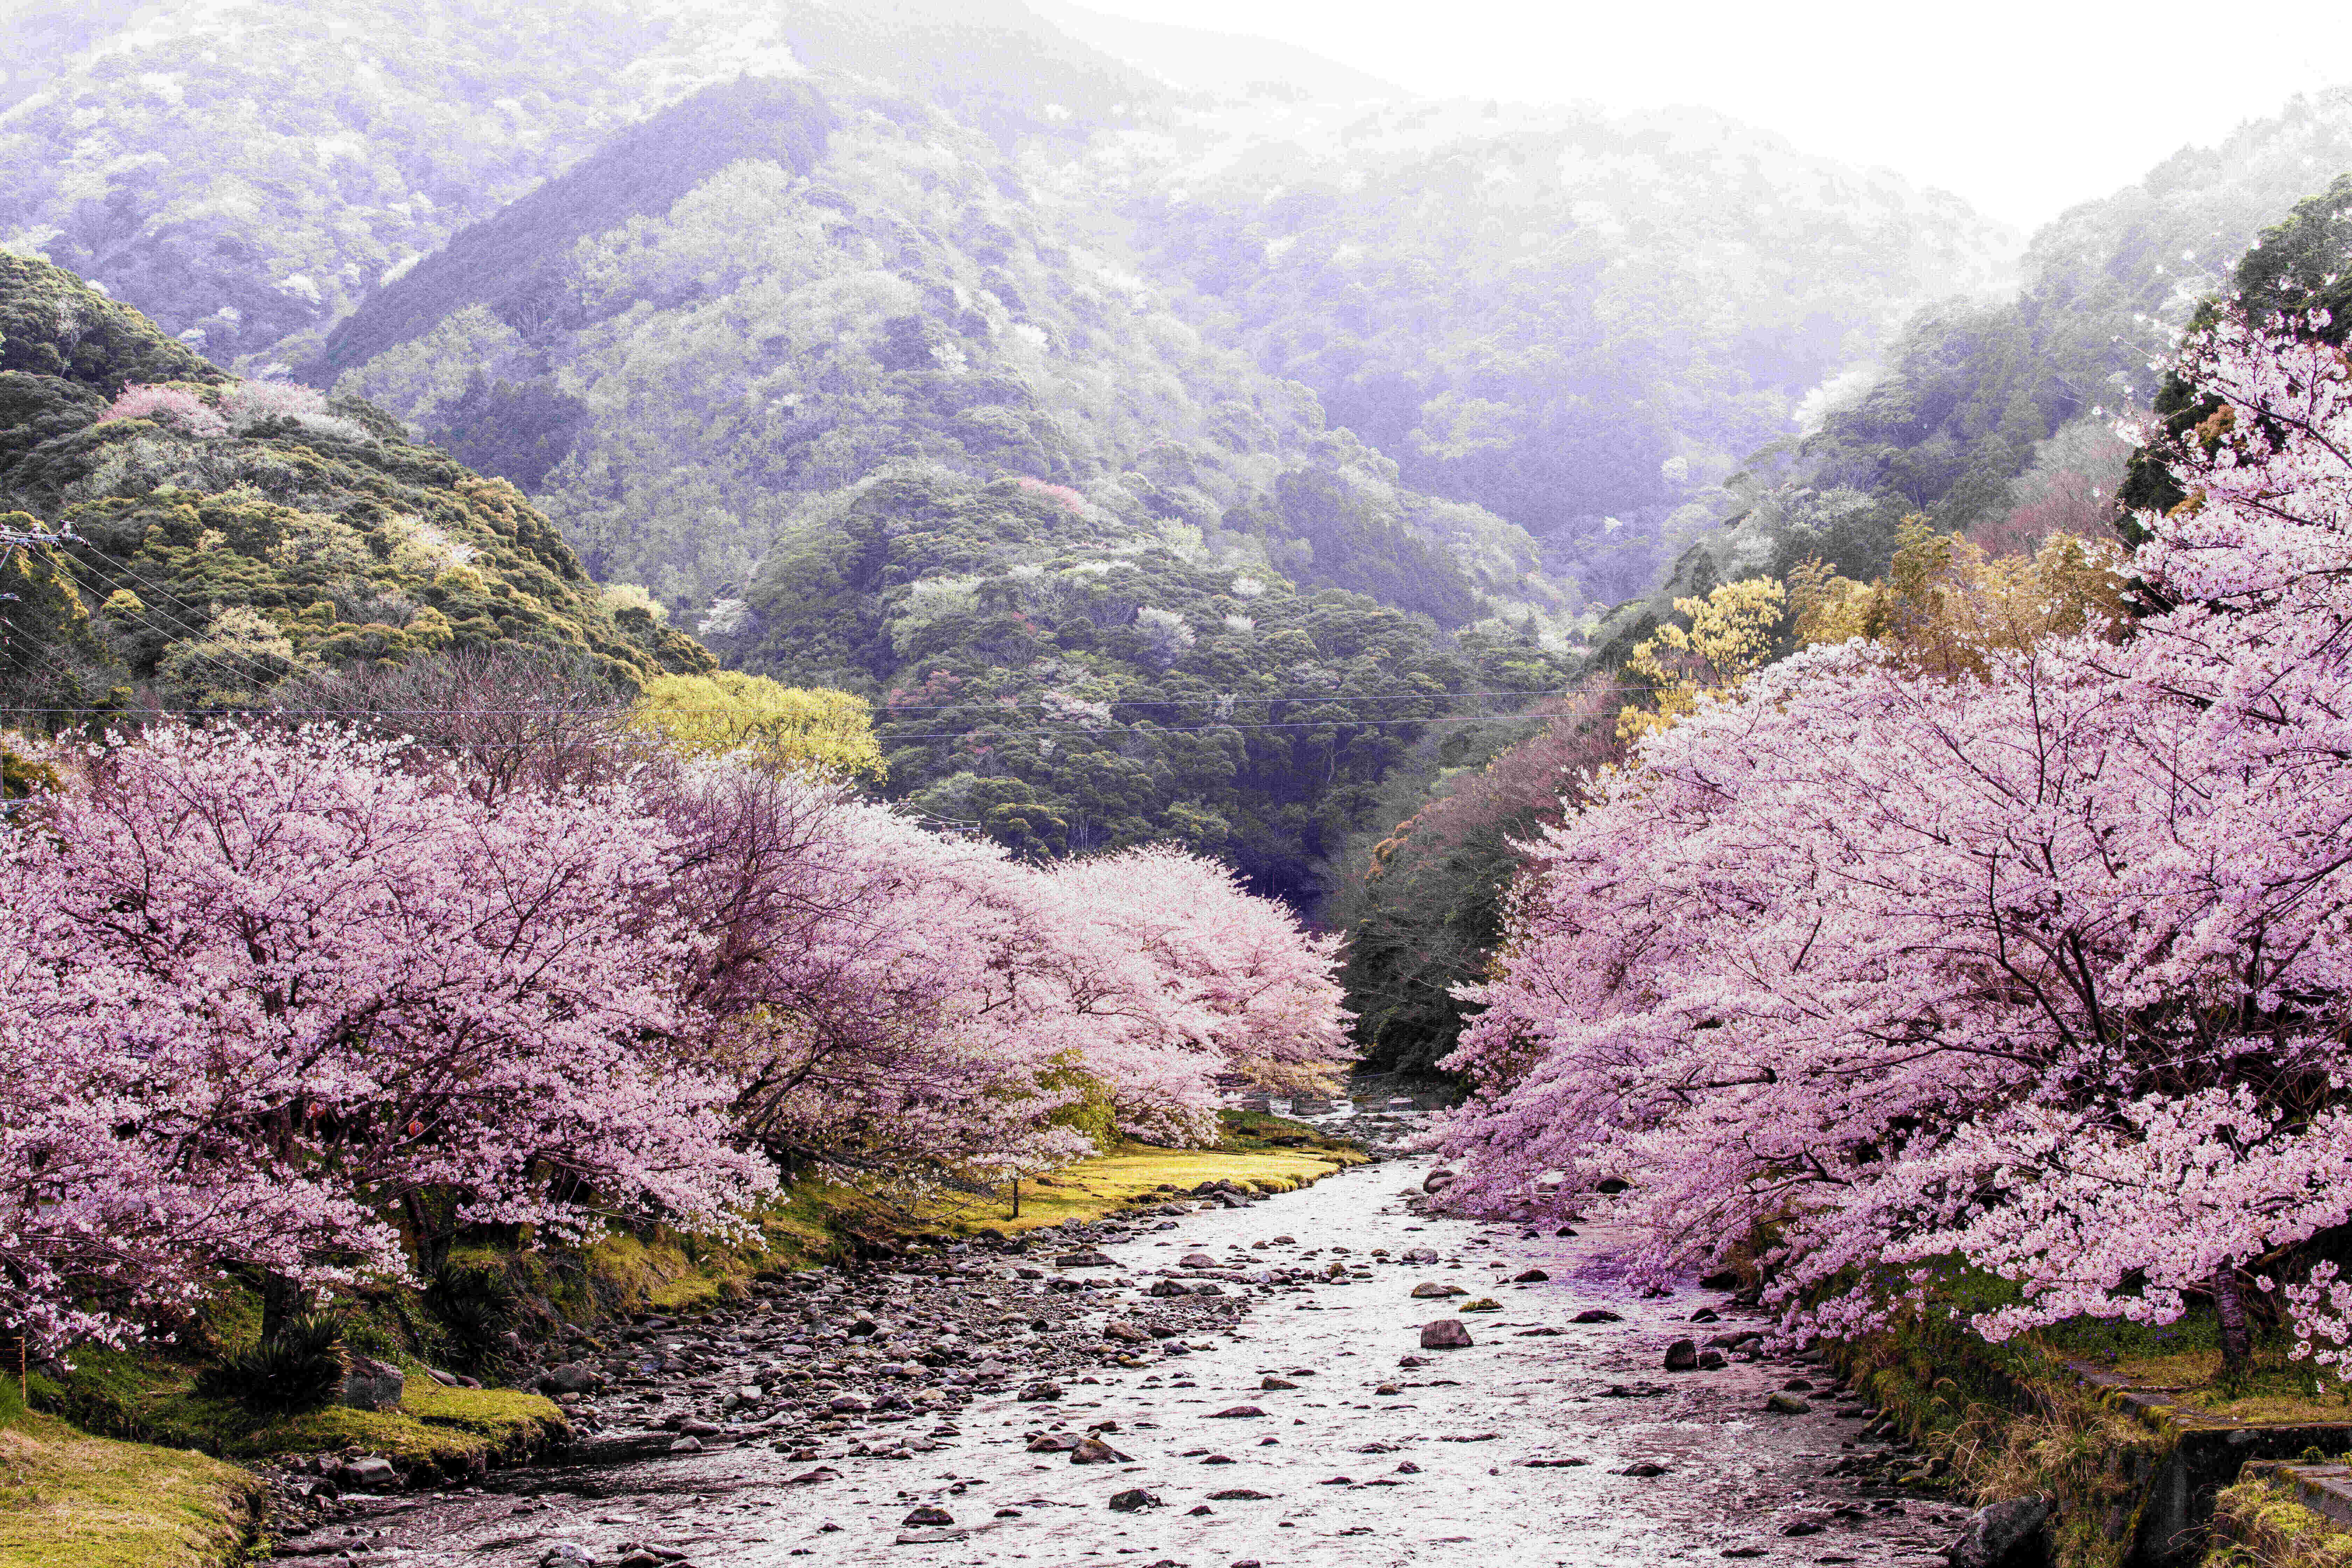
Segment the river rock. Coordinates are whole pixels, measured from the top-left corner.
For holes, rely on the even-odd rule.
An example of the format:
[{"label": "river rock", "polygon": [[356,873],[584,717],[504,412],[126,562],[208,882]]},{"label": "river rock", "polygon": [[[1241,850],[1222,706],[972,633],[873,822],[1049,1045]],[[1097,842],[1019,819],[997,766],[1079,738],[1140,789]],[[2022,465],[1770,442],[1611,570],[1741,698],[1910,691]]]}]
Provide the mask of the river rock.
[{"label": "river rock", "polygon": [[1466,1348],[1472,1346],[1474,1342],[1465,1324],[1458,1318],[1436,1321],[1423,1326],[1420,1333],[1420,1346],[1424,1349]]},{"label": "river rock", "polygon": [[1115,1259],[1097,1250],[1089,1249],[1058,1256],[1054,1260],[1057,1267],[1069,1268],[1115,1268]]},{"label": "river rock", "polygon": [[1114,1495],[1108,1501],[1108,1507],[1115,1511],[1132,1513],[1161,1506],[1160,1500],[1154,1494],[1142,1489],[1131,1489]]},{"label": "river rock", "polygon": [[370,1411],[395,1410],[400,1405],[404,1388],[404,1375],[398,1368],[366,1356],[354,1355],[350,1358],[339,1402],[348,1407]]},{"label": "river rock", "polygon": [[1217,1267],[1217,1260],[1209,1255],[1196,1251],[1187,1254],[1179,1259],[1179,1267],[1189,1268],[1210,1268]]},{"label": "river rock", "polygon": [[1698,1350],[1694,1341],[1687,1339],[1674,1341],[1665,1352],[1664,1365],[1665,1370],[1675,1372],[1695,1370],[1698,1363]]},{"label": "river rock", "polygon": [[1971,1516],[1959,1537],[1943,1552],[1953,1568],[2023,1568],[2042,1559],[2037,1537],[2053,1510],[2052,1501],[2046,1495],[2035,1494],[1990,1504]]},{"label": "river rock", "polygon": [[1492,1298],[1481,1298],[1463,1304],[1458,1310],[1465,1312],[1481,1312],[1498,1311],[1502,1310],[1501,1302]]},{"label": "river rock", "polygon": [[1266,1374],[1262,1377],[1260,1388],[1264,1391],[1282,1391],[1297,1389],[1300,1384],[1288,1379],[1274,1374]]},{"label": "river rock", "polygon": [[1153,1338],[1149,1331],[1130,1322],[1123,1321],[1113,1321],[1104,1327],[1103,1335],[1106,1339],[1130,1343],[1150,1343]]},{"label": "river rock", "polygon": [[1436,1263],[1439,1259],[1439,1255],[1434,1249],[1423,1247],[1404,1249],[1399,1256],[1399,1262],[1406,1264]]},{"label": "river rock", "polygon": [[1016,1397],[1020,1402],[1048,1402],[1061,1399],[1065,1392],[1057,1383],[1048,1380],[1033,1383],[1024,1387]]},{"label": "river rock", "polygon": [[541,1374],[537,1381],[537,1386],[541,1392],[552,1394],[579,1394],[593,1393],[602,1387],[604,1380],[596,1369],[582,1361],[555,1365]]},{"label": "river rock", "polygon": [[910,1510],[902,1521],[902,1527],[934,1527],[952,1525],[955,1521],[951,1514],[945,1510],[933,1506],[920,1506]]},{"label": "river rock", "polygon": [[1777,1391],[1767,1399],[1764,1408],[1768,1413],[1794,1415],[1810,1413],[1812,1407],[1808,1401],[1797,1395]]},{"label": "river rock", "polygon": [[1455,1173],[1450,1171],[1441,1169],[1433,1171],[1425,1177],[1422,1189],[1423,1193],[1432,1194],[1442,1194],[1454,1184],[1457,1179]]},{"label": "river rock", "polygon": [[1132,1462],[1130,1457],[1116,1449],[1097,1436],[1088,1436],[1076,1443],[1071,1451],[1071,1464],[1077,1465],[1118,1464]]},{"label": "river rock", "polygon": [[1424,1282],[1416,1285],[1410,1294],[1416,1299],[1444,1299],[1468,1294],[1464,1288],[1434,1282]]},{"label": "river rock", "polygon": [[1032,1453],[1056,1453],[1068,1452],[1076,1448],[1082,1439],[1076,1434],[1064,1433],[1047,1433],[1034,1438],[1026,1445],[1026,1451]]},{"label": "river rock", "polygon": [[1710,1349],[1698,1352],[1696,1363],[1696,1369],[1706,1371],[1720,1370],[1727,1364],[1725,1357],[1720,1351]]},{"label": "river rock", "polygon": [[399,1487],[399,1473],[386,1458],[375,1456],[365,1456],[343,1462],[338,1468],[335,1478],[343,1488],[370,1491],[375,1491]]},{"label": "river rock", "polygon": [[1575,1323],[1588,1324],[1622,1321],[1622,1315],[1607,1309],[1592,1308],[1579,1312],[1570,1321]]},{"label": "river rock", "polygon": [[1529,1283],[1548,1281],[1550,1278],[1547,1271],[1539,1268],[1530,1268],[1511,1278],[1515,1283]]},{"label": "river rock", "polygon": [[1266,1413],[1261,1408],[1253,1405],[1238,1405],[1212,1414],[1208,1418],[1243,1418],[1264,1417]]}]

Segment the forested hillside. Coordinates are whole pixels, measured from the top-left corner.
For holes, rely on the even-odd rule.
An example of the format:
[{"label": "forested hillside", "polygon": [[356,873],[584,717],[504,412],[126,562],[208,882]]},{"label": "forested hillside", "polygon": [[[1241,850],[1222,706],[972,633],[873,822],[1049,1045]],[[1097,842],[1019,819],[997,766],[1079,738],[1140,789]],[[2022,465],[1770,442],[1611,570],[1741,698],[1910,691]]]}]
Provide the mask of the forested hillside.
[{"label": "forested hillside", "polygon": [[595,584],[551,525],[512,488],[409,442],[382,412],[289,383],[245,381],[225,374],[138,314],[45,264],[0,254],[0,520],[23,531],[71,535],[61,545],[10,552],[0,563],[0,592],[13,594],[0,634],[0,697],[36,730],[67,727],[81,710],[249,703],[297,673],[442,651],[523,644],[568,652],[625,690],[662,673],[711,668],[702,647],[660,625],[654,605]]},{"label": "forested hillside", "polygon": [[2297,100],[2277,117],[2247,125],[2215,147],[2185,147],[2133,186],[2077,206],[2035,233],[2023,260],[2023,286],[2015,299],[1992,304],[1955,301],[1924,312],[1906,327],[1883,372],[1863,395],[1832,410],[1798,458],[1801,475],[1815,488],[1846,488],[1870,498],[1891,542],[1891,521],[1908,510],[1923,510],[1946,528],[1985,528],[2052,492],[2051,483],[2018,482],[2038,465],[2051,468],[2052,446],[2094,448],[2057,454],[2059,462],[2112,499],[2122,448],[2092,438],[2123,411],[2147,406],[2159,372],[2199,301],[2221,287],[2260,232],[2352,167],[2352,88]]},{"label": "forested hillside", "polygon": [[1195,317],[1214,340],[1243,345],[1264,368],[1312,387],[1331,418],[1395,458],[1408,484],[1489,508],[1538,535],[1554,571],[1604,605],[1643,591],[1706,512],[1678,513],[1763,444],[1792,431],[1819,387],[1872,364],[1895,323],[1927,300],[1990,290],[2005,278],[2009,240],[1955,197],[1802,153],[1780,138],[1697,110],[1638,117],[1465,102],[1337,107],[1266,99],[1102,138],[1083,174],[1117,195],[1151,266],[1200,291]]}]

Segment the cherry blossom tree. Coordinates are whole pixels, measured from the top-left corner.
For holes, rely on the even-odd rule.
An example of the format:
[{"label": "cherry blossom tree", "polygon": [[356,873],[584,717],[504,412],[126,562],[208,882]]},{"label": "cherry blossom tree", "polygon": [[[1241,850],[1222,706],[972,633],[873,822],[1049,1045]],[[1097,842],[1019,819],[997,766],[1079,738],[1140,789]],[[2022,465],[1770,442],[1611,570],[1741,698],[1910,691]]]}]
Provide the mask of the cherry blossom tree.
[{"label": "cherry blossom tree", "polygon": [[396,747],[318,729],[267,735],[167,727],[61,758],[80,776],[5,838],[0,901],[13,979],[0,1018],[17,1092],[9,1099],[0,1272],[16,1296],[52,1303],[35,1321],[72,1327],[55,1307],[61,1283],[116,1288],[130,1305],[234,1263],[262,1269],[273,1323],[307,1286],[432,1261],[460,1226],[529,1225],[543,1237],[586,1237],[614,1220],[657,1215],[714,1230],[773,1182],[764,1163],[735,1148],[723,1113],[729,1085],[677,1059],[681,1016],[668,976],[689,945],[656,898],[673,854],[659,820],[621,788],[511,795],[487,806],[442,773],[403,770]]},{"label": "cherry blossom tree", "polygon": [[[2343,354],[2307,333],[2261,331],[2231,318],[2187,350],[2183,371],[2221,410],[2165,455],[2191,500],[2168,516],[2139,519],[2150,537],[2130,564],[2148,614],[2120,647],[2093,632],[1985,651],[1974,668],[1941,674],[1861,640],[1799,654],[1643,741],[1627,770],[1589,782],[1590,804],[1545,837],[1517,888],[1497,973],[1454,1063],[1478,1089],[1445,1137],[1466,1171],[1449,1198],[1490,1212],[1585,1202],[1597,1177],[1621,1176],[1656,1271],[1754,1246],[1769,1259],[1791,1331],[1880,1321],[1955,1257],[2016,1283],[2018,1301],[1977,1320],[1994,1337],[2084,1313],[2168,1321],[2196,1291],[2215,1300],[2229,1350],[2242,1352],[2242,1271],[2289,1263],[2303,1242],[2352,1218],[2352,1098],[2341,1060],[2352,972],[2352,395]],[[2307,1335],[2352,1341],[2325,1279],[2292,1298]]]}]

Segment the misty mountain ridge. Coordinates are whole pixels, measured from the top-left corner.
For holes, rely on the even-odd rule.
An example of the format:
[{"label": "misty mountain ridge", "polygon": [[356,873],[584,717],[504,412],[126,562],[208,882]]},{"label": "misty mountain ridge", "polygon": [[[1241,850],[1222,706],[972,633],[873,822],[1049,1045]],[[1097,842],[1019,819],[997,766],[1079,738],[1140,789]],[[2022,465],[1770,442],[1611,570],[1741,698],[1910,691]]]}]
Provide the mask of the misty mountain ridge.
[{"label": "misty mountain ridge", "polygon": [[[294,375],[518,488],[624,608],[641,598],[733,667],[856,689],[885,703],[895,792],[1046,854],[1171,836],[1234,858],[1264,886],[1298,893],[1408,776],[1478,761],[1487,716],[1622,654],[1684,594],[1817,555],[1858,576],[1881,569],[1905,515],[1990,531],[2109,506],[2121,458],[2103,424],[2252,235],[2352,162],[2346,94],[2321,94],[2021,237],[1946,193],[1827,158],[1713,111],[1427,100],[1288,45],[1107,16],[1055,0],[562,1],[481,16],[444,0],[168,0],[144,8],[46,5],[0,111],[0,246],[78,272],[215,363],[252,376]],[[1322,695],[1313,742],[1285,737],[1300,694]],[[1079,727],[1063,739],[1005,717],[1041,711]],[[1418,709],[1349,706],[1363,689]]]}]

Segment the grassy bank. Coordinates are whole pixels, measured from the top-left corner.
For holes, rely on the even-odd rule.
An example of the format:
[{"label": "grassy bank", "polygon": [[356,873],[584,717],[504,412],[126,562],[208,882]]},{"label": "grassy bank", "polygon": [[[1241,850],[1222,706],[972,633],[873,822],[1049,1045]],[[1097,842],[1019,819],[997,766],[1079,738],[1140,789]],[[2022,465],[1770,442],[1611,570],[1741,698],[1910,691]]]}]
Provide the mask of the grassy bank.
[{"label": "grassy bank", "polygon": [[2201,1568],[2352,1568],[2352,1533],[2333,1520],[2304,1505],[2291,1482],[2274,1474],[2260,1474],[2242,1480],[2220,1493],[2214,1515],[2211,1547]]},{"label": "grassy bank", "polygon": [[173,1344],[120,1352],[85,1346],[64,1378],[33,1377],[34,1414],[9,1404],[0,1436],[0,1568],[226,1563],[238,1559],[259,1493],[252,1473],[231,1463],[324,1452],[381,1455],[415,1481],[460,1477],[525,1458],[566,1430],[557,1404],[515,1388],[445,1388],[425,1372],[426,1365],[475,1373],[490,1384],[516,1371],[498,1346],[509,1329],[524,1344],[593,1346],[602,1325],[633,1311],[691,1314],[743,1294],[754,1276],[864,1255],[924,1251],[989,1228],[1006,1233],[1102,1215],[1223,1182],[1263,1194],[1293,1190],[1365,1158],[1357,1146],[1279,1117],[1228,1112],[1218,1147],[1181,1151],[1127,1143],[1023,1188],[1017,1219],[1008,1192],[889,1203],[838,1186],[803,1182],[760,1215],[751,1234],[721,1241],[661,1230],[610,1237],[586,1250],[531,1250],[484,1242],[458,1247],[450,1261],[498,1302],[497,1335],[467,1331],[414,1289],[363,1288],[335,1303],[350,1349],[399,1364],[409,1373],[400,1408],[373,1413],[338,1406],[269,1418],[196,1390],[205,1365],[258,1339],[259,1308],[252,1291],[225,1289]]},{"label": "grassy bank", "polygon": [[93,1437],[54,1417],[25,1410],[12,1379],[0,1393],[0,1563],[8,1568],[208,1568],[241,1561],[256,1523],[261,1489],[252,1473],[187,1450]]}]

